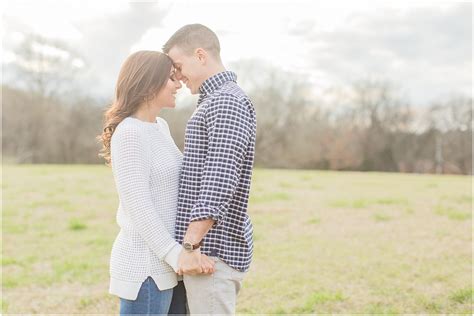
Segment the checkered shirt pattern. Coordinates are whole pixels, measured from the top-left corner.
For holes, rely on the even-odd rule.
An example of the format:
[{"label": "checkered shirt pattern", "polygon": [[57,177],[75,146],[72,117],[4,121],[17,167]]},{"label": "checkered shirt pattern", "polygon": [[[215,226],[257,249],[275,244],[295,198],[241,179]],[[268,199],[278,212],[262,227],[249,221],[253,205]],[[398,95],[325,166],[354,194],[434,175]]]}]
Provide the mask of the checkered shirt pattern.
[{"label": "checkered shirt pattern", "polygon": [[200,87],[200,95],[196,109],[186,126],[184,156],[180,179],[176,225],[176,240],[181,243],[190,222],[211,219],[216,221],[204,238],[201,252],[209,256],[216,256],[238,271],[248,271],[253,252],[253,227],[247,211],[255,149],[256,131],[256,114],[252,103],[236,82],[236,74],[230,71],[224,71],[207,79]]}]

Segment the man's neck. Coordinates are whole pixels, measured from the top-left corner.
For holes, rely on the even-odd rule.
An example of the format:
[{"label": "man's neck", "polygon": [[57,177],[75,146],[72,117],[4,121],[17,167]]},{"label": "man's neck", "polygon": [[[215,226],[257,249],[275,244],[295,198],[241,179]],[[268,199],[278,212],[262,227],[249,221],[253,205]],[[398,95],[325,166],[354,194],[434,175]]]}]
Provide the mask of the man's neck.
[{"label": "man's neck", "polygon": [[214,66],[209,68],[209,72],[208,72],[205,80],[204,81],[219,73],[226,71],[225,67],[221,64],[217,64]]}]

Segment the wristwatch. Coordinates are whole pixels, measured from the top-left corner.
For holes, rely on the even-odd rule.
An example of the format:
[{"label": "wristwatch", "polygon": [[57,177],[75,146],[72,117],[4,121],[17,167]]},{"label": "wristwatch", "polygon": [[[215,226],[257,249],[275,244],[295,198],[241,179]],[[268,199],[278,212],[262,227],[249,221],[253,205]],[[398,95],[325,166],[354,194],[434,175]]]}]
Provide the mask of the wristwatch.
[{"label": "wristwatch", "polygon": [[202,246],[203,245],[203,241],[202,240],[197,244],[193,244],[190,242],[184,241],[183,244],[183,248],[188,251],[190,252],[195,250]]}]

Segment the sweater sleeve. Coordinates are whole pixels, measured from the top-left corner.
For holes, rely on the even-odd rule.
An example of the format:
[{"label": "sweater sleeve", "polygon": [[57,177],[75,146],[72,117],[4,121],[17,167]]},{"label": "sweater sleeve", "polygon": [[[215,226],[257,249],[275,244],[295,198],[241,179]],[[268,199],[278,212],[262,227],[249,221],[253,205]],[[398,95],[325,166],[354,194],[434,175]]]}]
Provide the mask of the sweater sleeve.
[{"label": "sweater sleeve", "polygon": [[152,199],[150,185],[151,155],[149,144],[147,144],[146,135],[138,128],[134,126],[122,126],[115,131],[112,138],[111,151],[111,157],[112,167],[120,202],[126,213],[129,214],[131,222],[149,247],[159,258],[163,260],[168,257],[167,263],[171,265],[176,270],[175,266],[168,261],[175,261],[176,259],[171,260],[167,254],[174,249],[178,248],[179,244],[175,241],[167,230],[162,220],[155,209]]}]

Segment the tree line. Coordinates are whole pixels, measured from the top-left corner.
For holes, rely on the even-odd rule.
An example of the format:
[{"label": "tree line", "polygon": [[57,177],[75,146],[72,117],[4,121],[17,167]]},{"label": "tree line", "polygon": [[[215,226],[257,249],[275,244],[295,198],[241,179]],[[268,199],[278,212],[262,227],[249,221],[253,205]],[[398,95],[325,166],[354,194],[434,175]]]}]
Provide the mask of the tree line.
[{"label": "tree line", "polygon": [[[422,107],[410,103],[393,85],[390,81],[362,79],[347,87],[333,88],[323,93],[315,93],[311,84],[296,74],[287,72],[257,60],[245,60],[228,67],[237,72],[239,82],[252,99],[257,113],[257,136],[255,165],[259,167],[367,171],[472,174],[472,97],[456,96]],[[78,58],[73,51],[66,46],[40,38],[29,38],[17,53],[18,62],[7,69],[16,82],[2,84],[2,139],[4,160],[20,163],[102,163],[98,156],[100,146],[94,138],[101,132],[103,111],[110,101],[91,97],[71,84],[77,71],[71,64],[76,63]],[[175,109],[163,111],[162,116],[168,121],[172,135],[179,148],[183,150],[185,125],[194,110],[195,98],[188,98]],[[47,50],[31,49],[39,45],[53,46],[56,50],[65,50],[67,58],[47,55]]]}]

